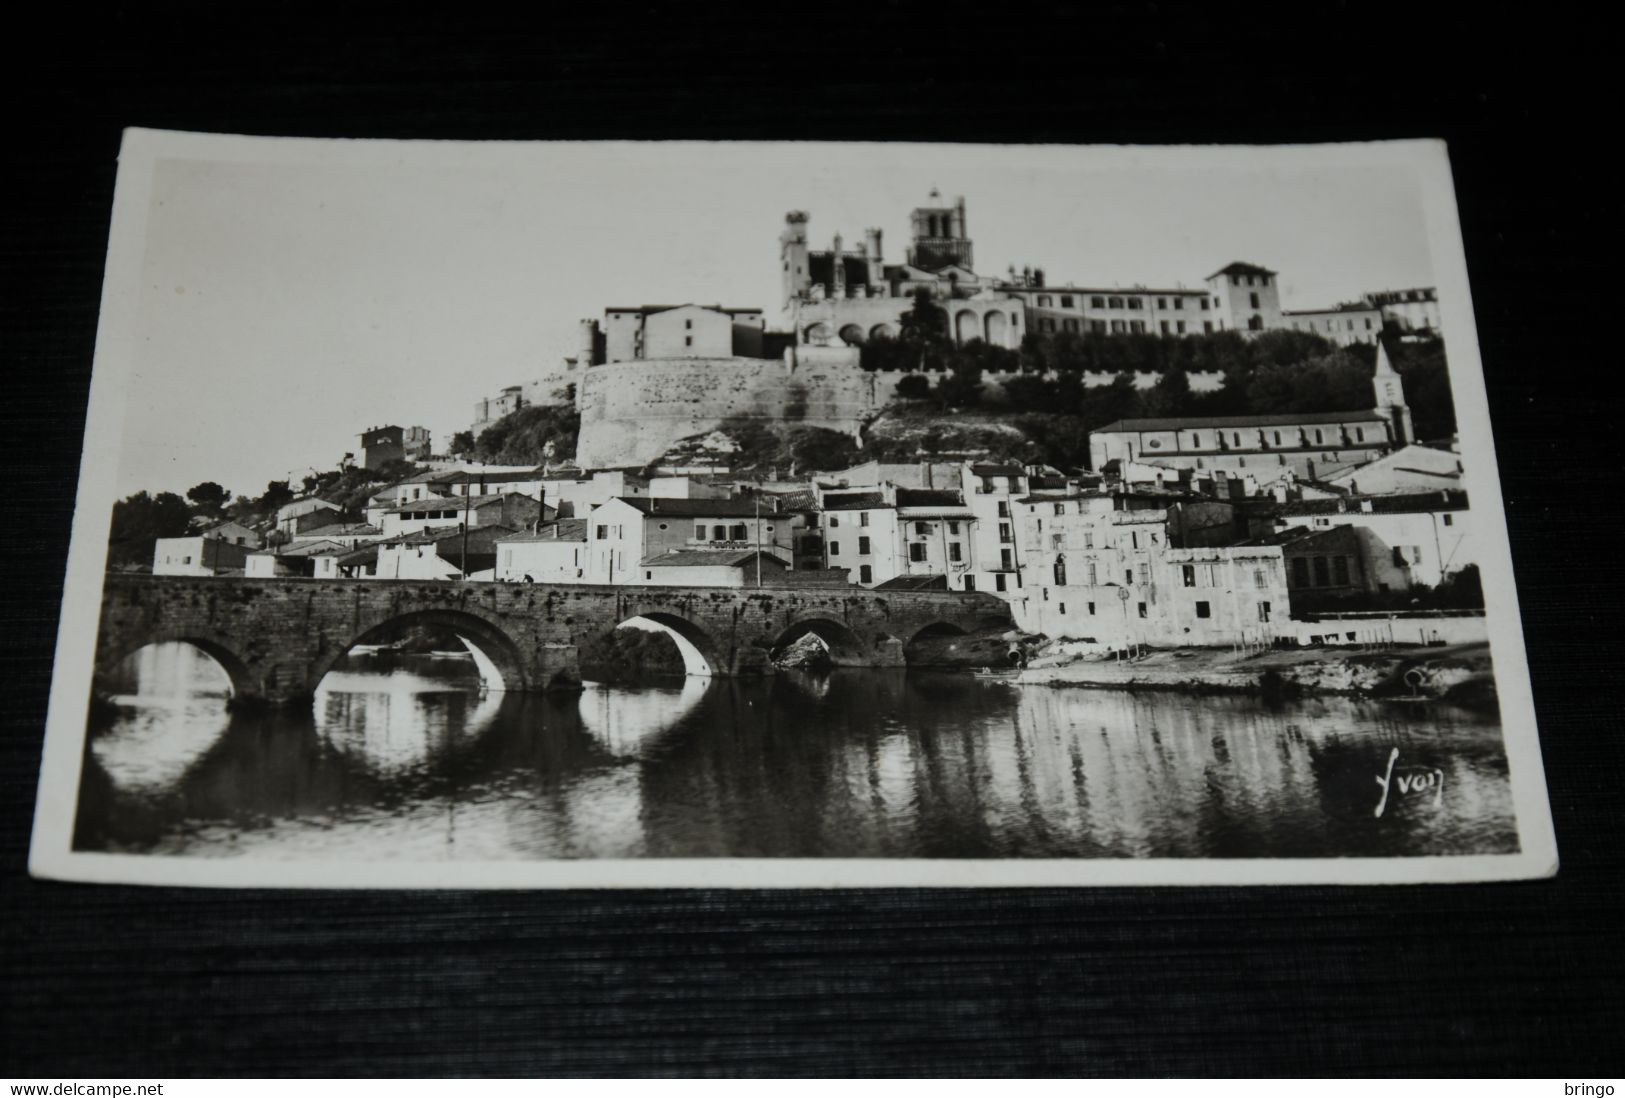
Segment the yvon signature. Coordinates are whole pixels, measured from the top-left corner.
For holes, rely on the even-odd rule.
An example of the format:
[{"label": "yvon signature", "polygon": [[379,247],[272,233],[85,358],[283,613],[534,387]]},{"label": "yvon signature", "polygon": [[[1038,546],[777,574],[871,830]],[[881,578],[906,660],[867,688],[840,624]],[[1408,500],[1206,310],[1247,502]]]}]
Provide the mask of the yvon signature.
[{"label": "yvon signature", "polygon": [[1374,779],[1383,791],[1374,811],[1374,816],[1381,817],[1387,808],[1391,793],[1396,791],[1399,796],[1432,794],[1432,802],[1435,807],[1441,804],[1445,782],[1443,769],[1414,767],[1395,768],[1401,752],[1396,746],[1390,750],[1386,773]]}]

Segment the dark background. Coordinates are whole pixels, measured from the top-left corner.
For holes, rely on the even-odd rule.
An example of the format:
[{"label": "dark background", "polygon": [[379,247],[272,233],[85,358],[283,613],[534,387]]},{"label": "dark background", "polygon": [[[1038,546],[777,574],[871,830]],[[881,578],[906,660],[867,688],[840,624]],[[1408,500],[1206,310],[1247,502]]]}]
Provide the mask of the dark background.
[{"label": "dark background", "polygon": [[[1621,429],[1610,377],[1619,366],[1618,222],[1618,59],[1602,26],[1559,4],[1450,17],[1414,6],[912,5],[714,11],[701,5],[556,7],[522,25],[462,5],[417,13],[398,5],[132,5],[59,10],[43,24],[13,23],[4,71],[8,117],[3,294],[4,604],[0,673],[10,695],[0,734],[1,1075],[50,1077],[372,1073],[1537,1074],[1580,1080],[1621,1072],[1620,644]],[[764,138],[1099,142],[1267,142],[1442,136],[1450,140],[1563,870],[1551,882],[1430,888],[795,892],[353,893],[220,892],[78,886],[29,881],[24,864],[88,384],[118,141],[124,125],[268,134],[456,138]]]}]

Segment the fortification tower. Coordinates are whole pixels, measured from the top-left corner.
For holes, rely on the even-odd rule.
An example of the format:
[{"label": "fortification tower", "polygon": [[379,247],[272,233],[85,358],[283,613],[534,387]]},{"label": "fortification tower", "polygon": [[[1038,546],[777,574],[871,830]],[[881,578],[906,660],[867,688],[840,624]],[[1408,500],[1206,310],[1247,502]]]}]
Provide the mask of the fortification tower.
[{"label": "fortification tower", "polygon": [[908,264],[927,270],[936,270],[953,263],[974,270],[972,243],[968,236],[965,198],[959,195],[951,206],[943,205],[940,192],[933,188],[928,199],[929,204],[911,211],[912,240],[907,255]]},{"label": "fortification tower", "polygon": [[785,226],[780,238],[781,252],[782,308],[787,312],[791,311],[793,303],[805,297],[810,285],[807,238],[808,214],[803,211],[788,211],[785,216]]}]

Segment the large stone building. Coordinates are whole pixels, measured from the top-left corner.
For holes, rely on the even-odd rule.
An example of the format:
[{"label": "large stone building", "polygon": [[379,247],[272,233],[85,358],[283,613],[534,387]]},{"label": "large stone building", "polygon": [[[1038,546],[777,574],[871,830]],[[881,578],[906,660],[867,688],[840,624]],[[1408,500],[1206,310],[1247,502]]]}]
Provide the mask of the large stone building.
[{"label": "large stone building", "polygon": [[1363,466],[1414,440],[1414,431],[1401,380],[1379,341],[1373,377],[1373,408],[1369,411],[1124,419],[1090,432],[1091,468],[1100,472],[1110,463],[1142,463],[1173,469],[1217,471],[1269,481],[1289,470],[1297,479],[1326,480]]}]

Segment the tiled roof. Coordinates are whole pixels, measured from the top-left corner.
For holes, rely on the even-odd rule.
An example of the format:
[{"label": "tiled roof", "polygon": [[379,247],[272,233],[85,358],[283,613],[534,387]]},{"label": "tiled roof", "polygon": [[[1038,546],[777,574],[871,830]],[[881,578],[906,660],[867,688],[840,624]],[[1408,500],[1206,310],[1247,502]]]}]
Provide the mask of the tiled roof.
[{"label": "tiled roof", "polygon": [[1091,434],[1175,430],[1191,430],[1213,428],[1238,428],[1347,423],[1386,422],[1383,416],[1374,410],[1343,412],[1297,413],[1232,416],[1193,416],[1187,417],[1122,419],[1094,429]]},{"label": "tiled roof", "polygon": [[872,589],[901,591],[914,590],[948,590],[947,575],[937,574],[930,575],[903,575],[892,578],[875,585]]},{"label": "tiled roof", "polygon": [[824,511],[843,510],[878,509],[887,507],[883,494],[877,491],[868,491],[864,492],[840,493],[825,493],[823,507]]},{"label": "tiled roof", "polygon": [[1210,275],[1209,279],[1221,274],[1256,274],[1272,275],[1278,273],[1267,268],[1246,262],[1237,261],[1231,263]]},{"label": "tiled roof", "polygon": [[369,524],[345,524],[341,523],[308,530],[295,535],[295,540],[307,540],[345,536],[370,536],[382,534],[380,529]]},{"label": "tiled roof", "polygon": [[901,507],[944,506],[964,507],[964,501],[961,492],[957,490],[929,489],[898,487],[896,491],[897,506]]},{"label": "tiled roof", "polygon": [[740,566],[753,563],[759,554],[763,564],[770,564],[781,568],[788,567],[784,561],[773,554],[756,550],[676,550],[644,558],[640,563],[640,567],[677,567]]},{"label": "tiled roof", "polygon": [[545,525],[540,531],[522,531],[497,539],[505,543],[532,542],[581,542],[586,540],[587,523],[586,519],[575,519],[571,518]]},{"label": "tiled roof", "polygon": [[979,476],[1023,476],[1027,474],[1022,466],[1010,464],[976,464],[971,466],[971,474]]},{"label": "tiled roof", "polygon": [[1441,490],[1430,492],[1367,496],[1355,496],[1344,499],[1308,499],[1283,503],[1278,506],[1279,513],[1287,516],[1375,513],[1381,514],[1456,511],[1468,509],[1467,492],[1460,490]]},{"label": "tiled roof", "polygon": [[676,517],[739,517],[752,516],[758,513],[766,519],[775,514],[770,500],[740,499],[702,499],[616,496],[611,502],[620,501],[647,515],[668,515]]}]

